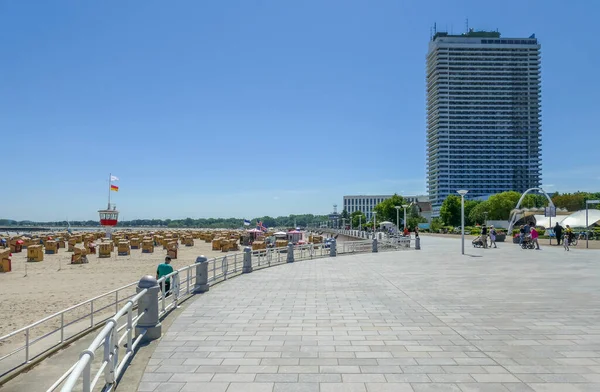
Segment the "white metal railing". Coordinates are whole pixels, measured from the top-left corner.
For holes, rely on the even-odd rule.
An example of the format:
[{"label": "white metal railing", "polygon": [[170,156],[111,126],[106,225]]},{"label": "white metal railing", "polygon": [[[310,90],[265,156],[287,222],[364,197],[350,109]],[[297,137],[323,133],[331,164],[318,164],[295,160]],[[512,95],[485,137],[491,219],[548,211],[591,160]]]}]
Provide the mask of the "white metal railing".
[{"label": "white metal railing", "polygon": [[134,295],[137,282],[134,282],[90,299],[53,314],[4,336],[0,337],[0,345],[6,344],[10,349],[0,356],[0,376],[13,368],[29,362],[36,357],[46,351],[62,344],[71,338],[100,324],[118,311],[121,304],[126,301]]},{"label": "white metal railing", "polygon": [[[135,328],[143,312],[134,318],[132,311],[137,308],[138,300],[148,291],[145,289],[127,299],[125,305],[112,317],[107,320],[105,325],[89,347],[81,353],[80,359],[59,378],[46,392],[54,391],[63,384],[61,392],[72,392],[81,378],[82,384],[81,391],[92,392],[104,374],[103,391],[111,391],[145,333],[145,329],[134,339]],[[159,292],[159,318],[164,317],[184,299],[192,295],[196,277],[196,263],[182,268],[160,278],[158,282],[161,288]],[[244,252],[217,257],[207,260],[208,283],[212,285],[242,273]],[[260,269],[287,263],[288,247],[252,250],[252,264],[254,269]],[[293,246],[294,261],[298,261],[316,258],[329,257],[331,249],[323,244],[305,244]],[[337,244],[337,254],[372,251],[372,240],[341,242]],[[94,365],[95,353],[100,347],[104,347],[104,354],[100,363]],[[119,347],[126,338],[127,343],[125,356],[119,361]],[[169,292],[165,293],[167,279],[172,283]],[[137,286],[137,282],[123,287]],[[96,371],[92,379],[93,364]]]},{"label": "white metal railing", "polygon": [[[86,350],[81,353],[79,361],[74,365],[47,390],[52,392],[64,381],[61,392],[73,391],[81,376],[82,380],[82,392],[91,392],[104,375],[104,384],[110,391],[123,371],[128,361],[133,355],[134,351],[146,333],[145,329],[134,338],[135,328],[139,319],[144,315],[146,311],[138,312],[137,316],[133,317],[133,311],[137,304],[139,299],[147,293],[149,289],[143,289],[126,303],[114,316],[107,321],[104,327]],[[103,346],[103,355],[101,364],[92,379],[92,363],[96,355],[96,351]],[[124,357],[119,361],[119,348],[126,340],[126,351]],[[125,322],[120,319],[126,317]]]}]

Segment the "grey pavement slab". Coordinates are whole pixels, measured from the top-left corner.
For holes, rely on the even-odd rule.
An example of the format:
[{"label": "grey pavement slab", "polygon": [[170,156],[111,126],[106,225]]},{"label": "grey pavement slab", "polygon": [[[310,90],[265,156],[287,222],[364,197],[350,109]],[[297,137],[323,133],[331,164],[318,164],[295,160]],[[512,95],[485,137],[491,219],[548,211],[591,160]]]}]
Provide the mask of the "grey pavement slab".
[{"label": "grey pavement slab", "polygon": [[214,287],[185,308],[162,337],[147,367],[138,391],[296,391],[335,392],[424,391],[580,392],[600,390],[600,251],[571,248],[571,252],[542,244],[542,250],[523,250],[510,243],[498,243],[498,249],[475,249],[466,241],[466,255],[460,255],[460,239],[422,236],[422,250],[362,254],[299,262],[253,272]]}]

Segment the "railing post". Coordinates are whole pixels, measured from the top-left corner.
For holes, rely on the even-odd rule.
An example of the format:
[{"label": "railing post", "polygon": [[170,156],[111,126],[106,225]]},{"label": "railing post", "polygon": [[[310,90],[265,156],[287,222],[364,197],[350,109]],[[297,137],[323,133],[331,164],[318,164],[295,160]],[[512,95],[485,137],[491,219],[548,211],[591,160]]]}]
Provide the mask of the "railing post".
[{"label": "railing post", "polygon": [[416,250],[420,250],[421,249],[420,244],[420,237],[416,236],[415,239],[415,248]]},{"label": "railing post", "polygon": [[[106,365],[104,369],[105,383],[110,384],[114,382],[114,362],[111,357],[112,351],[112,346],[111,341],[113,336],[112,331],[104,338],[103,347],[103,358],[106,363]],[[112,322],[114,329],[115,325],[113,320],[108,320]]]},{"label": "railing post", "polygon": [[293,263],[294,261],[294,247],[293,243],[289,242],[287,246],[287,257],[286,259],[287,263]]},{"label": "railing post", "polygon": [[171,291],[173,296],[173,300],[174,308],[178,308],[178,303],[180,292],[180,280],[179,273],[177,270],[177,272],[172,278],[173,288],[172,286]]},{"label": "railing post", "polygon": [[65,312],[61,313],[61,338],[60,342],[63,343],[64,341],[64,313]]},{"label": "railing post", "polygon": [[147,341],[156,339],[161,336],[162,326],[159,320],[159,311],[158,296],[160,291],[160,287],[153,276],[148,275],[141,278],[138,284],[136,291],[138,293],[147,288],[146,294],[141,297],[138,302],[138,315],[142,315],[139,319],[136,328],[136,335],[140,334],[143,330],[147,330],[143,340]]},{"label": "railing post", "polygon": [[208,259],[203,255],[196,258],[196,279],[194,289],[194,293],[203,293],[209,291],[208,278]]},{"label": "railing post", "polygon": [[186,294],[189,294],[190,292],[190,284],[191,274],[190,272],[191,268],[187,268],[186,273]]},{"label": "railing post", "polygon": [[91,392],[91,380],[92,382],[91,373],[91,363],[94,357],[92,355],[91,358],[86,365],[82,373],[82,388],[83,392]]},{"label": "railing post", "polygon": [[29,328],[27,328],[25,332],[26,337],[25,354],[25,362],[28,363],[29,363],[29,345],[30,337]]},{"label": "railing post", "polygon": [[376,236],[373,239],[372,247],[372,251],[373,253],[377,253],[378,251],[378,242]]},{"label": "railing post", "polygon": [[329,247],[330,257],[336,257],[337,253],[337,240],[334,238],[330,243],[330,249]]},{"label": "railing post", "polygon": [[242,273],[250,273],[253,271],[252,262],[251,248],[249,247],[245,247],[244,249],[243,264]]},{"label": "railing post", "polygon": [[133,320],[132,313],[133,311],[131,306],[127,312],[127,347],[126,352],[128,353],[132,351],[133,339]]}]

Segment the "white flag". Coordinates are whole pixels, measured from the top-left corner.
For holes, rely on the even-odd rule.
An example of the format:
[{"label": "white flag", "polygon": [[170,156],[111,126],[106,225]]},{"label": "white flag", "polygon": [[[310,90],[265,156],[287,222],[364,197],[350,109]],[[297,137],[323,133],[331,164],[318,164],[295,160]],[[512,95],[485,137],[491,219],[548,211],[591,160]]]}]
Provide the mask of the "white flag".
[{"label": "white flag", "polygon": [[118,177],[111,175],[111,179],[109,180],[114,181],[118,181],[119,179]]}]

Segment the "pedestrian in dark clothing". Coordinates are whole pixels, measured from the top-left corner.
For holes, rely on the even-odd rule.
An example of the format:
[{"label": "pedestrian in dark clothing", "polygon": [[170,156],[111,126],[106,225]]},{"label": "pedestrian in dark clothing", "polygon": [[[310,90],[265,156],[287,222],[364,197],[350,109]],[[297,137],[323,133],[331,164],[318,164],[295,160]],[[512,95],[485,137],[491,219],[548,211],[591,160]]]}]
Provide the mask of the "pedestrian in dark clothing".
[{"label": "pedestrian in dark clothing", "polygon": [[557,222],[554,228],[554,233],[555,231],[557,241],[557,245],[560,245],[562,237],[563,229],[563,227]]}]

